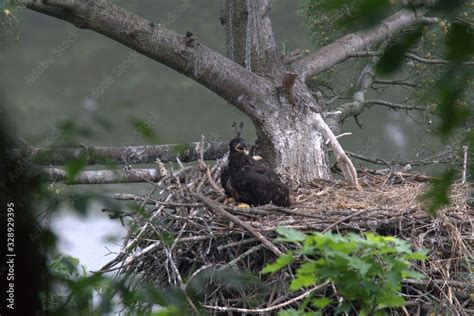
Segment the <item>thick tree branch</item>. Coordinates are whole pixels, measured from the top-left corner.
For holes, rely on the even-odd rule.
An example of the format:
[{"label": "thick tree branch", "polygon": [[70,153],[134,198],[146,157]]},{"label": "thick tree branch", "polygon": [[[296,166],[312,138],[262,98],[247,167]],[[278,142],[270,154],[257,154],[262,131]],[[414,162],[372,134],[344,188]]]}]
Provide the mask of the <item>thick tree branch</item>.
[{"label": "thick tree branch", "polygon": [[47,181],[54,182],[66,182],[69,184],[100,184],[123,183],[158,182],[164,175],[161,174],[159,169],[141,169],[119,170],[96,170],[82,171],[77,174],[72,181],[68,180],[68,175],[66,170],[55,168],[43,168],[38,171],[41,176],[45,177]]},{"label": "thick tree branch", "polygon": [[200,83],[216,93],[249,115],[258,116],[262,114],[254,107],[250,106],[242,96],[247,96],[260,100],[271,94],[272,86],[269,81],[249,71],[245,68],[197,41],[189,42],[185,37],[136,15],[116,5],[109,0],[69,0],[65,1],[39,0],[23,0],[22,2],[28,8],[69,22],[80,28],[87,28],[117,41],[133,49],[142,54],[168,66]]},{"label": "thick tree branch", "polygon": [[[38,165],[66,165],[80,158],[85,165],[108,164],[143,164],[154,163],[157,158],[163,162],[176,161],[177,157],[183,162],[197,161],[200,157],[200,142],[189,142],[191,143],[161,145],[139,146],[111,147],[64,148],[34,148],[26,150],[13,150],[12,154],[18,159],[31,162]],[[227,142],[204,142],[204,160],[215,160],[221,158],[228,150]]]},{"label": "thick tree branch", "polygon": [[343,61],[352,56],[353,52],[360,51],[368,47],[391,37],[402,30],[415,24],[426,22],[423,18],[424,10],[415,10],[403,9],[384,20],[377,26],[369,30],[349,34],[338,40],[303,58],[292,63],[291,67],[297,72],[306,80],[313,76],[326,70],[338,63]]},{"label": "thick tree branch", "polygon": [[374,76],[373,66],[377,63],[379,58],[374,56],[370,63],[365,66],[358,79],[353,97],[351,102],[345,103],[341,105],[334,109],[335,113],[327,117],[326,121],[328,125],[335,134],[340,134],[340,123],[345,119],[350,116],[354,116],[356,117],[363,112],[364,108],[365,100],[365,96],[367,91],[372,84]]}]

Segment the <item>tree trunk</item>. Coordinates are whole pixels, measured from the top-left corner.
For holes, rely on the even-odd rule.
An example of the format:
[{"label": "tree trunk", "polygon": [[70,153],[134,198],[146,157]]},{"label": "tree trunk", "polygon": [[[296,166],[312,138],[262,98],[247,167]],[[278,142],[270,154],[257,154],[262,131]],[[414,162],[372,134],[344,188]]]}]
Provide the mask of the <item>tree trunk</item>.
[{"label": "tree trunk", "polygon": [[[309,182],[318,178],[329,179],[331,176],[329,167],[327,150],[322,136],[316,127],[316,114],[312,111],[321,112],[321,108],[311,94],[308,87],[289,72],[283,64],[281,57],[277,50],[271,26],[269,14],[270,8],[267,0],[253,1],[223,0],[221,6],[221,19],[226,35],[228,57],[232,59],[258,75],[268,78],[274,83],[275,89],[274,95],[268,95],[263,106],[259,104],[260,112],[250,115],[255,125],[258,138],[256,145],[256,153],[274,167],[276,171],[285,177],[301,182]],[[250,97],[247,102],[253,101]]]},{"label": "tree trunk", "polygon": [[285,177],[297,182],[307,183],[319,178],[326,179],[331,178],[326,147],[321,134],[315,128],[316,123],[315,114],[310,113],[304,116],[284,116],[279,113],[273,116],[268,116],[264,123],[256,122],[256,126],[258,138],[256,145],[256,153],[263,157],[273,165],[278,173]]}]

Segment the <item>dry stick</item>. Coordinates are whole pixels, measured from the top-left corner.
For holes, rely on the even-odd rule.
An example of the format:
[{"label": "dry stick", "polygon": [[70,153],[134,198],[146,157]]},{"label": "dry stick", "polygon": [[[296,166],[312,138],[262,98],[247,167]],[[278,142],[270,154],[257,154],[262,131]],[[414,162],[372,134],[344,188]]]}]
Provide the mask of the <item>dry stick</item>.
[{"label": "dry stick", "polygon": [[236,224],[242,227],[248,231],[253,235],[260,241],[269,249],[274,253],[279,256],[283,253],[274,245],[260,233],[254,229],[253,229],[251,225],[241,220],[237,217],[233,215],[226,211],[217,203],[211,199],[197,193],[193,195],[195,196],[207,205],[213,209],[226,217]]},{"label": "dry stick", "polygon": [[238,241],[223,245],[217,247],[218,252],[219,251],[223,251],[222,250],[236,246],[243,245],[249,243],[255,242],[256,240],[256,239],[252,237],[252,238],[242,240]]},{"label": "dry stick", "polygon": [[161,241],[155,241],[157,242],[151,244],[141,251],[137,253],[132,255],[125,259],[125,264],[121,265],[121,266],[116,268],[110,269],[107,268],[107,265],[101,268],[100,270],[96,271],[90,271],[93,273],[104,273],[113,271],[121,269],[131,264],[138,258],[153,250],[158,247],[161,243]]},{"label": "dry stick", "polygon": [[165,202],[151,198],[152,197],[146,197],[133,194],[121,193],[117,193],[114,195],[114,199],[119,200],[125,200],[142,201],[146,201],[146,204],[153,205],[162,205],[174,207],[201,207],[205,205],[201,203],[181,203],[169,202]]},{"label": "dry stick", "polygon": [[234,259],[220,267],[218,270],[222,270],[230,266],[234,265],[241,260],[255,252],[259,250],[264,246],[263,244],[259,244],[255,246],[246,251]]},{"label": "dry stick", "polygon": [[246,313],[263,314],[268,313],[289,305],[302,299],[308,296],[313,292],[326,286],[330,282],[326,282],[313,288],[294,298],[280,304],[270,307],[258,309],[254,309],[238,308],[230,307],[216,306],[202,305],[206,308],[224,312],[229,311],[233,312]]},{"label": "dry stick", "polygon": [[463,164],[462,176],[462,180],[461,184],[465,184],[466,180],[467,166],[467,162],[468,146],[463,146],[464,155]]},{"label": "dry stick", "polygon": [[344,177],[349,184],[354,186],[356,189],[361,190],[357,177],[357,172],[351,161],[346,154],[332,131],[323,119],[321,115],[317,114],[316,116],[317,124],[324,138],[328,141],[331,148],[336,157],[336,160],[341,170]]},{"label": "dry stick", "polygon": [[323,233],[327,232],[331,230],[339,224],[354,217],[358,216],[371,211],[377,210],[379,209],[366,209],[359,212],[356,212],[338,220],[323,230]]},{"label": "dry stick", "polygon": [[273,206],[262,206],[258,208],[260,209],[268,211],[275,211],[291,215],[307,217],[320,219],[320,216],[312,214],[307,213],[303,213],[295,210],[281,207]]},{"label": "dry stick", "polygon": [[[128,251],[137,243],[139,239],[146,230],[148,228],[149,224],[155,217],[159,215],[164,208],[166,206],[162,205],[149,219],[145,224],[140,230],[138,234],[135,237],[129,244],[122,248],[122,249],[115,259],[103,266],[100,270],[100,271],[105,270],[110,267],[121,261],[121,259],[125,257]],[[167,201],[173,196],[170,194],[165,198],[165,202],[169,202]]]}]

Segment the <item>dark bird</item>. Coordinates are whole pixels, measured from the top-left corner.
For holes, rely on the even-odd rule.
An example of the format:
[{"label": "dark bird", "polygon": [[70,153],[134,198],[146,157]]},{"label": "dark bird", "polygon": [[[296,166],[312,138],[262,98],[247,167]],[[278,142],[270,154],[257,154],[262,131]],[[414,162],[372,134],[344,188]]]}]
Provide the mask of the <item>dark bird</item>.
[{"label": "dark bird", "polygon": [[274,171],[265,165],[248,155],[247,147],[243,138],[237,137],[230,141],[229,146],[229,152],[228,165],[222,170],[221,177],[221,182],[226,194],[239,202],[257,206],[272,203],[275,205],[286,207],[290,206],[289,190]]}]

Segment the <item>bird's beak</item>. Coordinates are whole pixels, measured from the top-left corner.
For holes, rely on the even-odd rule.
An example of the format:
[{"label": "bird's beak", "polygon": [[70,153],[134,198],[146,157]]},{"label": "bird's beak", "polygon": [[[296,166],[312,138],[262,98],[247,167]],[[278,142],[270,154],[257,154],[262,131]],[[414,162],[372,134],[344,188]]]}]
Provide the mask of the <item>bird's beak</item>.
[{"label": "bird's beak", "polygon": [[237,145],[235,148],[237,151],[245,153],[247,156],[249,153],[249,152],[246,147],[240,146],[242,145]]}]

